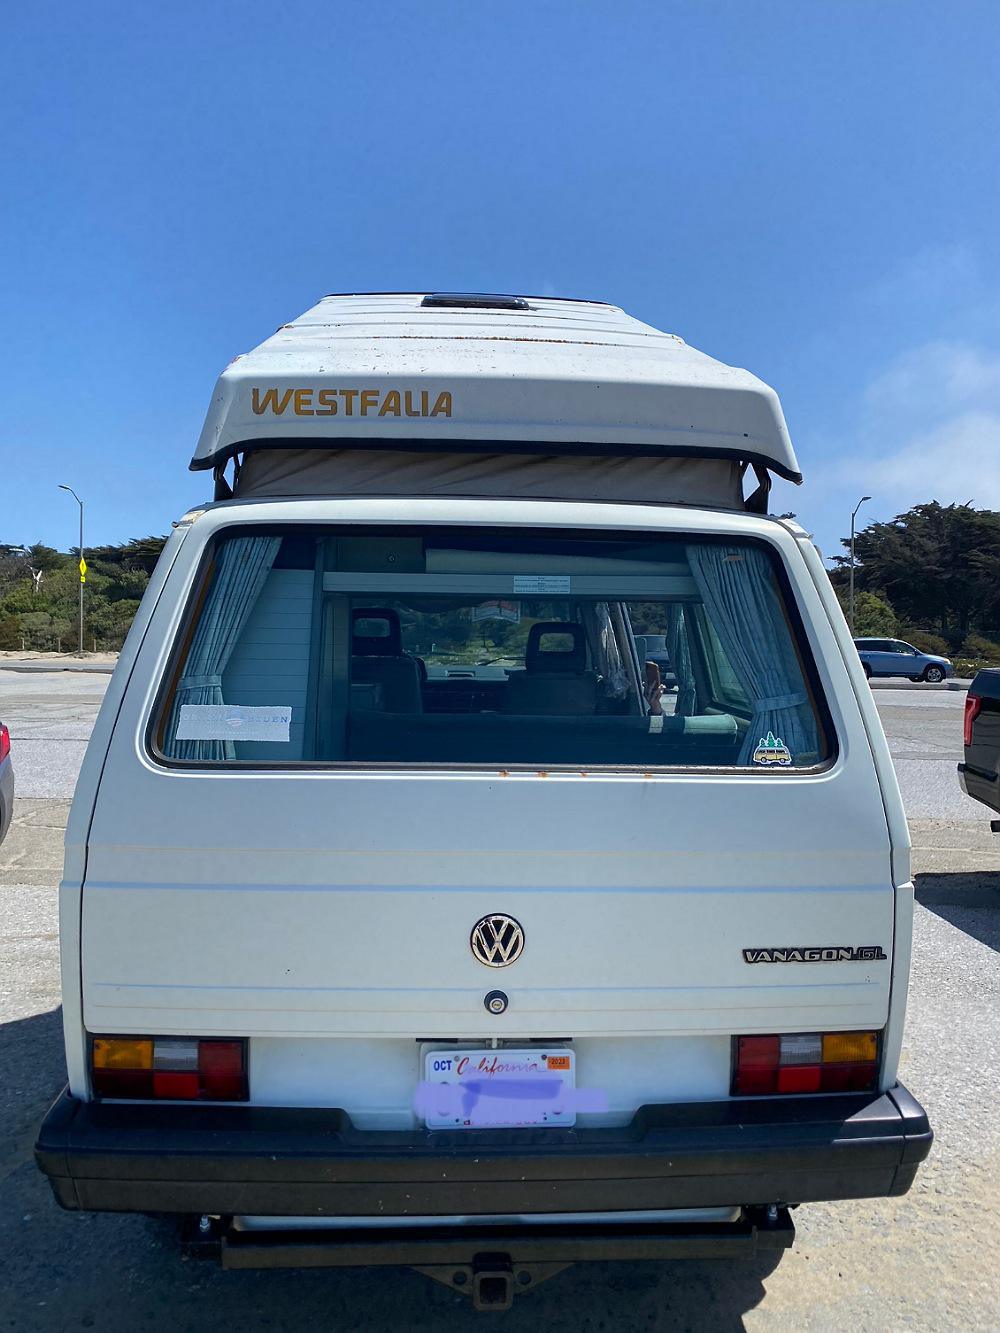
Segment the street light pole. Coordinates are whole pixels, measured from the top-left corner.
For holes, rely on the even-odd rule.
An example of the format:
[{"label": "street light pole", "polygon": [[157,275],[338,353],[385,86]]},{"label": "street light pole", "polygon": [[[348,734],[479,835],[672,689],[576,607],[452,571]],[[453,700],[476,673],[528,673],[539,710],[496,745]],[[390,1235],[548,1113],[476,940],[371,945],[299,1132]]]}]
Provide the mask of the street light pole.
[{"label": "street light pole", "polygon": [[84,503],[71,487],[59,483],[59,488],[71,494],[79,506],[79,554],[80,566],[79,599],[79,638],[78,653],[80,657],[84,656],[84,573],[82,568],[84,559]]},{"label": "street light pole", "polygon": [[852,512],[851,519],[850,552],[849,587],[849,624],[852,637],[854,636],[855,622],[855,520],[859,509],[864,502],[870,500],[872,496],[862,496]]}]

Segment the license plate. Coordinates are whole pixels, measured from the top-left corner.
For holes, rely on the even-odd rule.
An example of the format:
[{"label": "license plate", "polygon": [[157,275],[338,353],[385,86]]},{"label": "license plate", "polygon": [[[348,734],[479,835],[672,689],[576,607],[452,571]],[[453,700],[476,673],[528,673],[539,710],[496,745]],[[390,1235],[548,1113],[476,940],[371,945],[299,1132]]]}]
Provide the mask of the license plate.
[{"label": "license plate", "polygon": [[416,1107],[428,1128],[510,1128],[526,1126],[572,1126],[576,1120],[574,1052],[570,1049],[540,1047],[522,1050],[496,1049],[439,1050],[426,1052],[423,1082],[418,1089]]}]

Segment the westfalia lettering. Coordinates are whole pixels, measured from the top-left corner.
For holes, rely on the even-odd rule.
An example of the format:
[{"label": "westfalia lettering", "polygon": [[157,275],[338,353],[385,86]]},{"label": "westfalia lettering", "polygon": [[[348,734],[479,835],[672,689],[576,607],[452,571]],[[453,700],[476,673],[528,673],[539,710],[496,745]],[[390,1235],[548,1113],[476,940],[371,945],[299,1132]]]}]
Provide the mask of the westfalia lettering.
[{"label": "westfalia lettering", "polygon": [[855,961],[886,961],[887,957],[880,946],[828,946],[824,947],[772,948],[743,949],[742,953],[745,962],[749,964],[764,963],[799,963]]},{"label": "westfalia lettering", "polygon": [[428,390],[386,390],[347,388],[260,388],[253,387],[250,404],[255,415],[270,413],[279,417],[287,412],[296,416],[319,416],[427,418],[452,416],[452,392],[441,391],[433,397]]}]

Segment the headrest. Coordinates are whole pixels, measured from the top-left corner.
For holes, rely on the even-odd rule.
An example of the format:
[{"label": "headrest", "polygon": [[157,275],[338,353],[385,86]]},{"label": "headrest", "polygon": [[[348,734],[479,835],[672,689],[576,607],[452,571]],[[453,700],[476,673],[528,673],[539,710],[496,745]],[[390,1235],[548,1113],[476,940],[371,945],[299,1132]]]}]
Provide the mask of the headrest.
[{"label": "headrest", "polygon": [[580,673],[585,671],[587,666],[587,648],[583,626],[573,622],[539,622],[530,627],[525,654],[525,667],[527,671],[537,673]]},{"label": "headrest", "polygon": [[385,608],[357,608],[352,611],[352,656],[402,656],[403,652],[401,627],[398,612]]}]

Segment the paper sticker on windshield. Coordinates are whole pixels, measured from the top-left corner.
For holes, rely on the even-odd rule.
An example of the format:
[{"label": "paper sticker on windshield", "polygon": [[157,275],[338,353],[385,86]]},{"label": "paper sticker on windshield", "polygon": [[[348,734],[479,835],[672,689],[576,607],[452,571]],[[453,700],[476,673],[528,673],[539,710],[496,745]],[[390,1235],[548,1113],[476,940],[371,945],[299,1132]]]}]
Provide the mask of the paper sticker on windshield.
[{"label": "paper sticker on windshield", "polygon": [[570,593],[571,587],[570,575],[513,575],[513,593],[518,594],[527,594],[536,593],[553,595]]},{"label": "paper sticker on windshield", "polygon": [[189,705],[180,706],[176,740],[211,740],[289,742],[291,706]]},{"label": "paper sticker on windshield", "polygon": [[768,731],[767,736],[760,738],[752,756],[752,763],[768,767],[777,766],[789,766],[793,763],[791,754],[780,737],[775,737],[773,731]]}]

